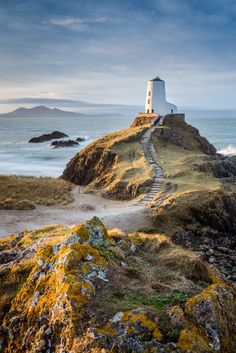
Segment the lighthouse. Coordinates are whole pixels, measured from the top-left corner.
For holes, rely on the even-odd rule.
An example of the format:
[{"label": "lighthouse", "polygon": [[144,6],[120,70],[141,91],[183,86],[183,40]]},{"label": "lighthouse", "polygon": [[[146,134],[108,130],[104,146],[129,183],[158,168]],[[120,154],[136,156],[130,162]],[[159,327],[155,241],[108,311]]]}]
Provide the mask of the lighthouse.
[{"label": "lighthouse", "polygon": [[177,106],[166,101],[165,81],[163,81],[159,76],[147,82],[147,89],[146,100],[145,109],[146,113],[153,113],[161,115],[164,115],[172,113],[177,113]]}]

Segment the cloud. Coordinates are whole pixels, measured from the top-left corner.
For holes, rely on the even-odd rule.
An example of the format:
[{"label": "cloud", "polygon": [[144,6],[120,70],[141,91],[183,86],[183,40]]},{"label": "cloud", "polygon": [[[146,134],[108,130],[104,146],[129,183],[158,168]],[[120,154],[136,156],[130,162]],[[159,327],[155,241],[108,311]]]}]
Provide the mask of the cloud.
[{"label": "cloud", "polygon": [[139,105],[143,103],[145,92],[146,80],[159,73],[167,82],[168,99],[179,105],[225,105],[234,104],[233,94],[236,90],[235,77],[235,67],[236,45],[235,39],[236,25],[232,19],[236,12],[233,0],[225,0],[224,4],[219,0],[146,0],[144,4],[143,0],[92,0],[88,1],[76,0],[65,1],[59,0],[44,1],[20,0],[12,0],[15,6],[10,6],[9,2],[0,2],[0,21],[2,25],[0,31],[0,74],[2,82],[0,89],[0,97],[5,98],[24,97],[40,92],[49,98],[49,92],[54,92],[54,96],[100,102],[135,104]]},{"label": "cloud", "polygon": [[105,23],[109,20],[108,19],[107,17],[102,17],[95,17],[79,18],[67,17],[55,18],[51,18],[47,23],[58,26],[62,26],[69,27],[77,25],[85,25],[97,23]]}]

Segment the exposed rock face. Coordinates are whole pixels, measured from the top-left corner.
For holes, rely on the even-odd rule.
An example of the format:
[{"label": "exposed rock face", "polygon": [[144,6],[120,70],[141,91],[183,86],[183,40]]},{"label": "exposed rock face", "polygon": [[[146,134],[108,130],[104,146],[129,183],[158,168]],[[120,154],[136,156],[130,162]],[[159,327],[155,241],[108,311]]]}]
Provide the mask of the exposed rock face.
[{"label": "exposed rock face", "polygon": [[194,166],[195,170],[199,171],[213,174],[216,178],[233,179],[236,175],[236,156],[223,156],[218,154],[218,155],[207,157],[206,156],[202,163]]},{"label": "exposed rock face", "polygon": [[[51,243],[41,239],[26,248],[19,246],[18,251],[12,249],[12,256],[5,257],[7,263],[2,264],[0,270],[1,277],[5,276],[13,266],[18,267],[17,262],[25,269],[27,276],[20,284],[11,303],[6,302],[10,307],[9,312],[2,312],[0,332],[1,352],[59,352],[72,352],[79,326],[82,330],[85,305],[94,296],[96,289],[107,283],[106,276],[106,261],[92,245],[105,246],[107,233],[102,223],[96,217],[89,222],[74,229],[61,242]],[[16,279],[16,289],[18,279]]]},{"label": "exposed rock face", "polygon": [[201,252],[203,258],[217,267],[225,279],[229,280],[236,283],[236,222],[235,218],[236,210],[236,195],[221,194],[202,202],[201,208],[191,205],[189,209],[189,219],[192,219],[192,225],[185,226],[184,230],[176,233],[172,236],[173,242],[189,248],[195,251]]},{"label": "exposed rock face", "polygon": [[186,325],[185,329],[181,331],[177,346],[180,352],[200,353],[211,352],[224,352],[233,353],[236,349],[235,332],[234,318],[236,311],[235,290],[221,283],[218,283],[208,287],[205,291],[187,301],[184,311],[186,320]]},{"label": "exposed rock face", "polygon": [[45,134],[38,137],[34,137],[29,140],[29,143],[39,143],[49,141],[54,139],[58,139],[66,137],[69,137],[66,134],[58,131],[53,131],[53,132],[49,134]]},{"label": "exposed rock face", "polygon": [[77,141],[73,140],[62,140],[60,141],[56,140],[51,143],[51,147],[55,148],[66,147],[72,147],[80,144]]},{"label": "exposed rock face", "polygon": [[171,237],[175,243],[200,253],[203,259],[216,266],[220,271],[224,279],[236,283],[236,222],[235,218],[236,210],[236,193],[226,192],[222,190],[210,191],[203,190],[203,191],[192,192],[172,199],[161,209],[154,211],[154,222],[159,229],[161,222],[169,223],[170,231],[173,223],[177,231],[172,230]]},{"label": "exposed rock face", "polygon": [[227,352],[232,353],[236,350],[236,342],[233,338],[236,332],[234,322],[236,311],[235,290],[221,283],[212,285],[200,294],[188,300],[183,311],[179,306],[172,307],[171,316],[175,316],[175,322],[172,321],[172,329],[180,331],[178,340],[174,342],[163,343],[163,337],[158,324],[158,318],[154,315],[141,308],[135,310],[116,314],[120,314],[117,320],[112,319],[101,328],[95,331],[95,335],[100,342],[113,352],[135,352],[140,353],[144,352],[183,353]]},{"label": "exposed rock face", "polygon": [[106,150],[105,148],[94,148],[94,146],[90,146],[90,147],[86,149],[86,153],[81,152],[74,157],[67,165],[63,173],[63,177],[68,180],[76,184],[83,185],[88,185],[92,181],[98,177],[101,184],[104,177],[105,179],[116,160],[116,154]]},{"label": "exposed rock face", "polygon": [[204,153],[210,155],[216,154],[216,150],[214,146],[208,142],[208,140],[200,135],[197,129],[188,124],[184,121],[171,116],[167,116],[164,121],[163,128],[156,129],[154,133],[160,140],[164,142],[173,144],[188,150],[196,151]]}]

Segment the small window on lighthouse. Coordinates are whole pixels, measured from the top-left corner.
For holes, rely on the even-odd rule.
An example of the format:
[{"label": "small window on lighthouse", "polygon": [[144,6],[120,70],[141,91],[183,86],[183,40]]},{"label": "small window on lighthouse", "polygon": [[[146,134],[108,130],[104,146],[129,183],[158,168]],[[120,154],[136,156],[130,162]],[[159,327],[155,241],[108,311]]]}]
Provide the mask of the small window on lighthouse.
[{"label": "small window on lighthouse", "polygon": [[150,99],[148,99],[148,104],[150,104]]},{"label": "small window on lighthouse", "polygon": [[148,95],[150,96],[151,94],[150,90]]}]

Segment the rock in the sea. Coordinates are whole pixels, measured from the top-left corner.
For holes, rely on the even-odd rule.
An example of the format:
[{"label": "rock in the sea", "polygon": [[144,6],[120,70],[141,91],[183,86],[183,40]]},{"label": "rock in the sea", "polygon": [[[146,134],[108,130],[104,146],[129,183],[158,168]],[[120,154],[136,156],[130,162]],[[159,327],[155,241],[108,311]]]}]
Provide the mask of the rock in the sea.
[{"label": "rock in the sea", "polygon": [[44,134],[40,136],[31,138],[28,142],[31,143],[39,143],[49,141],[54,139],[58,139],[66,137],[69,137],[66,134],[58,131],[53,131],[52,133],[48,134]]},{"label": "rock in the sea", "polygon": [[85,141],[85,138],[80,137],[76,138],[77,143],[78,142],[82,142]]},{"label": "rock in the sea", "polygon": [[71,147],[77,145],[79,145],[79,143],[74,140],[63,140],[57,141],[59,140],[56,140],[52,142],[50,146],[54,148],[65,147]]}]

